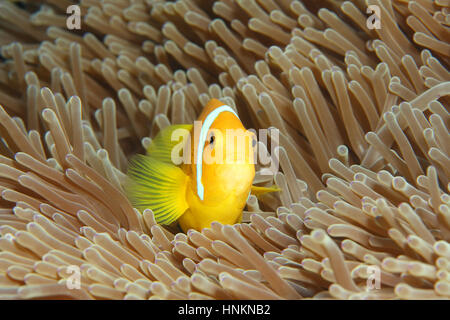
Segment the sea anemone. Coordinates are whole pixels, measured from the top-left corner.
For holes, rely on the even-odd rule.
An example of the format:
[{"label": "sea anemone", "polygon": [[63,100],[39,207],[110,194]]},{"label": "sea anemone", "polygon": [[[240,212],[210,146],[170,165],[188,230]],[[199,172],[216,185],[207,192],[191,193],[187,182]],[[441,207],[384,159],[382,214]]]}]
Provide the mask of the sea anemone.
[{"label": "sea anemone", "polygon": [[[450,299],[450,141],[449,137],[450,75],[450,10],[448,0],[361,0],[349,1],[327,0],[310,1],[286,0],[178,0],[174,2],[158,0],[47,0],[36,3],[0,1],[0,299],[353,299]],[[210,98],[219,99],[237,109],[247,128],[278,130],[279,140],[258,141],[258,153],[276,158],[281,170],[273,170],[269,164],[258,164],[254,184],[267,186],[277,183],[282,192],[249,198],[242,223],[233,225],[212,224],[210,228],[185,234],[157,224],[150,209],[141,213],[131,206],[123,191],[129,157],[144,150],[159,131],[170,124],[192,123]],[[80,30],[68,30],[66,8],[78,4],[82,15]],[[379,9],[380,29],[368,28],[366,11],[369,5]],[[75,266],[80,270],[80,289],[70,289]]]}]

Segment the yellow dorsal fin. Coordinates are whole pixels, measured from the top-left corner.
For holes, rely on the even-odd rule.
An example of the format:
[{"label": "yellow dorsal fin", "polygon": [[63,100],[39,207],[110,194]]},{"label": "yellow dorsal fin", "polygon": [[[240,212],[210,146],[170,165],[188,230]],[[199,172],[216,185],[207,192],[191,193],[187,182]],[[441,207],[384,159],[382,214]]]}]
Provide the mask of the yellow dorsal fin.
[{"label": "yellow dorsal fin", "polygon": [[142,211],[148,208],[154,212],[155,219],[158,223],[167,225],[175,221],[188,209],[188,205],[186,201],[186,190],[188,178],[184,172],[177,166],[167,163],[161,161],[152,157],[143,155],[136,155],[131,161],[128,170],[128,180],[126,186],[126,193],[133,206]]},{"label": "yellow dorsal fin", "polygon": [[252,184],[251,190],[251,194],[257,196],[257,197],[263,194],[271,192],[277,192],[282,190],[277,186],[275,185],[270,186],[272,187],[267,187],[253,186]]},{"label": "yellow dorsal fin", "polygon": [[[147,154],[153,158],[161,161],[167,163],[173,164],[171,156],[173,148],[183,142],[186,137],[187,139],[189,134],[192,129],[193,125],[181,124],[179,125],[171,125],[161,130],[153,140],[150,145],[147,149]],[[176,140],[172,142],[172,138]],[[191,150],[186,150],[189,152]]]}]

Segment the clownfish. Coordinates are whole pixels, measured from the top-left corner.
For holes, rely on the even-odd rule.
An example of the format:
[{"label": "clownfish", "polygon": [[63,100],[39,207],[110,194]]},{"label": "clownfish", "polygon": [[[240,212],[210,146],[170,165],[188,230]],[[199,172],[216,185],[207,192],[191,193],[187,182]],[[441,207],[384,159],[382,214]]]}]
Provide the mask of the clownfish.
[{"label": "clownfish", "polygon": [[[141,212],[148,208],[152,210],[157,222],[164,225],[169,225],[177,221],[184,232],[190,229],[200,230],[209,226],[214,220],[223,224],[233,224],[241,221],[243,210],[250,193],[257,195],[280,190],[275,186],[267,188],[252,186],[255,173],[254,149],[256,145],[256,136],[253,132],[246,130],[234,109],[215,98],[207,103],[194,125],[171,125],[161,130],[148,146],[146,155],[136,155],[131,159],[127,173],[128,179],[125,189],[131,204]],[[183,151],[183,161],[176,157],[178,148]],[[236,139],[241,142],[236,144]]]}]

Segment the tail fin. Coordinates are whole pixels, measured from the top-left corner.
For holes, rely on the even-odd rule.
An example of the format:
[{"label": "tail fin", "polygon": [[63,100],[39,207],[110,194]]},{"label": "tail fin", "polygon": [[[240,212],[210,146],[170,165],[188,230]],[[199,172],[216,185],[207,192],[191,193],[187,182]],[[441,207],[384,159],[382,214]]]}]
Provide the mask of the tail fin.
[{"label": "tail fin", "polygon": [[128,180],[125,188],[128,197],[133,206],[142,211],[148,208],[152,210],[158,223],[167,225],[175,221],[189,208],[185,198],[187,183],[187,176],[179,167],[156,159],[149,156],[141,155],[137,155],[131,160],[128,171]]}]

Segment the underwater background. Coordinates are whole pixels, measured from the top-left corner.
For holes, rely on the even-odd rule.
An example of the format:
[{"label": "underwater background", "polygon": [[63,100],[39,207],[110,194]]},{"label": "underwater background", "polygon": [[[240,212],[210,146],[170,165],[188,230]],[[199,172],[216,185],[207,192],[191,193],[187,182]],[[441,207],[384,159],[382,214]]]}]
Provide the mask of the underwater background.
[{"label": "underwater background", "polygon": [[[166,1],[152,0],[0,1],[0,299],[432,299],[450,299],[450,161],[449,116],[450,98],[450,4],[448,0],[387,1],[190,0]],[[258,154],[275,156],[280,168],[275,170],[269,164],[257,164],[254,184],[261,186],[279,185],[281,192],[249,197],[241,223],[230,226],[213,223],[210,228],[184,233],[174,228],[157,225],[150,209],[141,213],[132,207],[123,190],[129,158],[143,152],[160,130],[172,124],[192,123],[212,97],[235,108],[246,128],[279,130],[279,141],[258,141]],[[79,274],[79,289],[73,287],[75,274]]]}]

